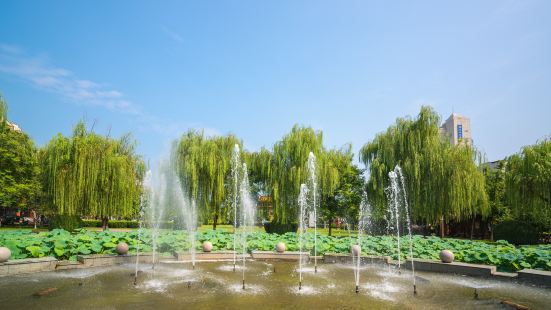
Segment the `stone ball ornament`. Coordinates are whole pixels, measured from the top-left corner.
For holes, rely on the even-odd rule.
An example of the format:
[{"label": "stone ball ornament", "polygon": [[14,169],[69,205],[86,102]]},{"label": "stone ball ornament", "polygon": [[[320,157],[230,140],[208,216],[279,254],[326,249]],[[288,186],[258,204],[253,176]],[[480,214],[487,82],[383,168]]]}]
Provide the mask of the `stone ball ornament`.
[{"label": "stone ball ornament", "polygon": [[124,255],[128,253],[129,248],[128,244],[124,242],[121,242],[117,244],[116,248],[116,252],[120,255]]},{"label": "stone ball ornament", "polygon": [[356,244],[351,246],[351,254],[356,257],[360,255],[361,253],[361,249],[360,245],[359,245]]},{"label": "stone ball ornament", "polygon": [[449,250],[442,250],[440,253],[440,258],[443,263],[452,263],[454,260],[454,253]]},{"label": "stone ball ornament", "polygon": [[285,243],[281,242],[278,242],[276,245],[276,251],[279,253],[284,253],[286,249],[286,247]]},{"label": "stone ball ornament", "polygon": [[213,248],[212,242],[208,241],[204,241],[202,245],[203,252],[211,252]]},{"label": "stone ball ornament", "polygon": [[11,251],[6,247],[0,247],[0,263],[7,262],[9,259],[11,255]]}]

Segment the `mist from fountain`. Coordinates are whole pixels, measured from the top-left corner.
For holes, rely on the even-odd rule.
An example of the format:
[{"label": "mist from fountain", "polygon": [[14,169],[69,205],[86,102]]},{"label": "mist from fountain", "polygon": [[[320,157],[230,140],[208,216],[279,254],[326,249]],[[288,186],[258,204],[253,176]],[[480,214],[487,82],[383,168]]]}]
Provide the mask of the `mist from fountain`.
[{"label": "mist from fountain", "polygon": [[305,240],[304,240],[307,228],[307,222],[308,218],[307,214],[308,208],[308,188],[305,184],[301,184],[299,196],[298,200],[299,208],[299,230],[298,234],[299,248],[299,290],[303,289],[302,288],[303,272],[303,251],[305,243]]},{"label": "mist from fountain", "polygon": [[[360,292],[359,291],[360,281],[360,271],[361,255],[362,247],[361,249],[364,233],[370,232],[369,231],[371,223],[371,207],[367,199],[367,195],[364,191],[362,198],[359,209],[358,224],[357,243],[359,247],[355,263],[355,279],[356,293]],[[352,253],[354,263],[354,253]]]},{"label": "mist from fountain", "polygon": [[316,159],[314,154],[310,151],[307,163],[308,171],[309,173],[308,186],[310,194],[312,195],[310,208],[313,213],[314,221],[314,270],[317,274],[317,213],[317,190],[316,167]]},{"label": "mist from fountain", "polygon": [[137,285],[137,280],[139,268],[140,245],[141,240],[142,232],[144,224],[144,218],[145,212],[147,205],[147,196],[149,193],[150,182],[151,176],[151,170],[148,170],[145,175],[143,183],[143,192],[140,198],[140,207],[138,217],[139,215],[138,222],[139,222],[138,229],[137,241],[136,246],[136,259],[135,268],[134,285]]},{"label": "mist from fountain", "polygon": [[390,185],[387,189],[387,196],[389,203],[389,211],[391,220],[391,224],[395,222],[395,230],[397,238],[398,269],[400,273],[401,259],[400,230],[401,227],[400,222],[400,213],[403,209],[403,214],[407,228],[409,239],[409,254],[412,267],[412,273],[414,292],[416,295],[416,286],[415,271],[413,257],[413,242],[412,235],[410,214],[405,185],[405,179],[402,170],[399,166],[396,166],[394,170],[389,172]]},{"label": "mist from fountain", "polygon": [[238,191],[240,174],[239,172],[242,168],[240,160],[240,149],[238,144],[235,143],[230,164],[231,168],[231,174],[233,187],[232,198],[232,206],[234,214],[233,237],[233,272],[236,268],[237,257],[236,246],[237,229],[237,225],[238,215],[237,217],[238,205],[239,193]]},{"label": "mist from fountain", "polygon": [[240,234],[242,246],[242,288],[245,289],[245,269],[247,249],[247,238],[254,228],[256,216],[256,206],[254,201],[251,196],[248,176],[247,167],[246,163],[242,163],[242,176],[240,184],[240,217],[241,221],[240,226],[241,234]]}]

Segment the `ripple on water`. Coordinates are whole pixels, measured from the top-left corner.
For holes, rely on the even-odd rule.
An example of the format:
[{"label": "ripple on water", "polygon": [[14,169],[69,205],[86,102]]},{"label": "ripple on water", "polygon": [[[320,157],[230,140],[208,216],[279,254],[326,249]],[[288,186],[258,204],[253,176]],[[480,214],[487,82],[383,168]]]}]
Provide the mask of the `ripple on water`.
[{"label": "ripple on water", "polygon": [[319,290],[313,287],[314,286],[303,285],[300,290],[298,286],[294,286],[290,288],[291,293],[295,294],[296,295],[315,295],[319,294]]},{"label": "ripple on water", "polygon": [[397,298],[393,297],[401,290],[399,286],[393,284],[388,282],[381,283],[376,283],[378,284],[370,283],[364,284],[362,287],[365,292],[375,298],[389,301],[393,301]]},{"label": "ripple on water", "polygon": [[260,294],[264,293],[265,291],[264,287],[254,284],[245,284],[245,288],[244,290],[242,284],[231,284],[226,288],[230,291],[234,293],[243,294],[249,294],[253,295]]},{"label": "ripple on water", "polygon": [[[222,265],[216,268],[217,270],[222,271],[234,271],[234,265],[232,264],[230,265]],[[235,267],[235,270],[243,270],[243,266],[239,264],[238,263]],[[248,270],[248,268],[249,267],[245,266],[245,270]]]}]

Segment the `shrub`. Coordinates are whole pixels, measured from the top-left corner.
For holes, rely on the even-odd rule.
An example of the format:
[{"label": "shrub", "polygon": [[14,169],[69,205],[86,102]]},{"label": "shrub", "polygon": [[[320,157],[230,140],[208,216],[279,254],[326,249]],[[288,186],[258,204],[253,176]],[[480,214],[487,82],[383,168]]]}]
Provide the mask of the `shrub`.
[{"label": "shrub", "polygon": [[265,222],[264,225],[265,231],[268,233],[272,233],[283,234],[289,232],[296,232],[298,228],[298,224],[296,223],[289,223],[285,224],[279,223],[269,222]]},{"label": "shrub", "polygon": [[73,215],[64,215],[60,214],[62,215],[56,215],[52,218],[50,219],[49,224],[48,226],[49,230],[58,229],[64,229],[68,231],[72,231],[76,229],[84,227],[83,226],[83,222],[79,216]]},{"label": "shrub", "polygon": [[513,244],[520,245],[537,244],[540,238],[542,232],[540,228],[536,225],[532,223],[514,220],[509,220],[497,224],[494,228],[494,240],[505,240]]},{"label": "shrub", "polygon": [[102,226],[102,222],[101,220],[87,219],[82,219],[84,227],[100,227]]}]

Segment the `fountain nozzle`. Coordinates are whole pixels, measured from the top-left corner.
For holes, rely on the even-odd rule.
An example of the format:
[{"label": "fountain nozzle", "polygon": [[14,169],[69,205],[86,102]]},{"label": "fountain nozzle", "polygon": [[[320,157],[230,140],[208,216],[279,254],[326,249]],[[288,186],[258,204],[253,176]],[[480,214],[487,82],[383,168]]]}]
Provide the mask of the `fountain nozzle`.
[{"label": "fountain nozzle", "polygon": [[315,272],[316,274],[317,272],[317,264],[314,268]]},{"label": "fountain nozzle", "polygon": [[245,287],[245,280],[243,280],[242,283],[242,288],[244,291]]},{"label": "fountain nozzle", "polygon": [[478,299],[479,297],[478,289],[476,287],[474,290],[474,299]]},{"label": "fountain nozzle", "polygon": [[417,291],[415,283],[413,286],[413,291],[414,295],[417,295]]},{"label": "fountain nozzle", "polygon": [[356,293],[359,293],[359,287],[360,286],[356,285],[355,290]]},{"label": "fountain nozzle", "polygon": [[303,289],[302,288],[302,283],[303,282],[299,281],[299,290]]},{"label": "fountain nozzle", "polygon": [[187,285],[188,289],[191,288],[191,281],[188,281]]}]

